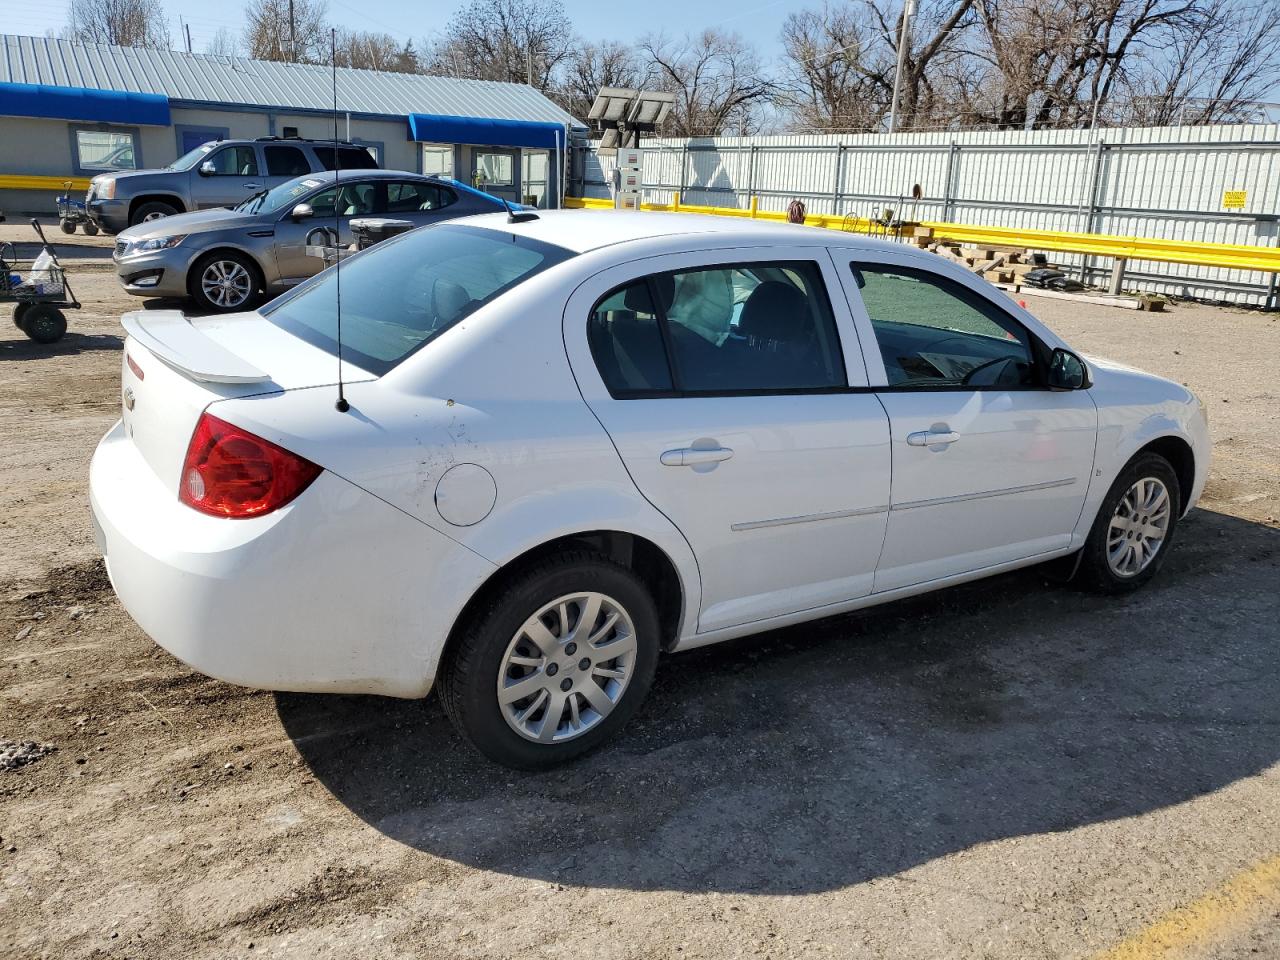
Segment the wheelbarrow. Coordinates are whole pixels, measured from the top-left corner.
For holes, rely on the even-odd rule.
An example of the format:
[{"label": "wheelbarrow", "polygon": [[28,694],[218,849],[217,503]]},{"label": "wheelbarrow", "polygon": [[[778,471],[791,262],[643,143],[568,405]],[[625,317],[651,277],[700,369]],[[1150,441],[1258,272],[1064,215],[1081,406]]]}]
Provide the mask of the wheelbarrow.
[{"label": "wheelbarrow", "polygon": [[94,236],[98,234],[100,228],[88,216],[84,200],[72,198],[71,193],[73,181],[64,181],[64,193],[56,198],[60,229],[67,234],[74,234],[78,225],[82,226],[84,233],[88,236]]},{"label": "wheelbarrow", "polygon": [[52,344],[61,339],[68,328],[64,310],[80,308],[65,272],[36,219],[32,219],[31,223],[41,241],[42,252],[33,260],[18,260],[13,244],[8,242],[0,244],[0,303],[15,303],[13,315],[15,325],[32,340],[42,344]]}]

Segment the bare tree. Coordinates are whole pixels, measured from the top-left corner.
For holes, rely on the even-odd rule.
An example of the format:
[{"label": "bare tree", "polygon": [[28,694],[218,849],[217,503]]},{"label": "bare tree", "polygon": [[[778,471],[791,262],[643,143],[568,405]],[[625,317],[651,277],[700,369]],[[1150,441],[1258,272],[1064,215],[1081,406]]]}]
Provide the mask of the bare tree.
[{"label": "bare tree", "polygon": [[552,86],[557,69],[568,57],[574,42],[572,26],[560,0],[471,0],[466,6],[456,11],[446,27],[443,39],[432,48],[429,60],[431,72],[470,78],[530,83],[539,90],[546,91]]},{"label": "bare tree", "polygon": [[789,14],[783,24],[781,38],[784,53],[782,78],[776,100],[778,106],[792,113],[792,125],[804,131],[870,130],[877,128],[888,109],[887,99],[878,78],[885,57],[880,38],[868,31],[866,18],[850,2],[816,10],[804,10]]},{"label": "bare tree", "polygon": [[240,51],[240,44],[238,38],[227,27],[220,27],[205,46],[204,51],[205,55],[229,57],[239,56]]},{"label": "bare tree", "polygon": [[652,62],[656,81],[661,88],[676,95],[676,101],[663,134],[679,136],[709,136],[750,133],[759,126],[758,109],[775,94],[775,84],[764,75],[756,51],[736,34],[709,29],[674,41],[661,35],[645,37],[639,44],[639,54]]},{"label": "bare tree", "polygon": [[336,62],[338,66],[387,72],[414,73],[421,72],[421,65],[411,40],[402,43],[389,34],[358,31],[341,28],[336,31]]},{"label": "bare tree", "polygon": [[633,49],[620,43],[605,42],[600,44],[580,43],[564,64],[561,78],[549,93],[568,114],[580,119],[586,118],[597,92],[603,87],[635,88],[643,85],[645,74]]},{"label": "bare tree", "polygon": [[292,0],[293,19],[290,23],[290,0],[250,0],[244,11],[245,24],[243,42],[250,58],[262,60],[289,61],[308,63],[326,63],[330,61],[329,30],[326,20],[327,8],[324,0]]},{"label": "bare tree", "polygon": [[63,34],[66,39],[82,42],[114,44],[124,46],[167,48],[170,42],[168,24],[159,0],[71,0],[68,10],[68,22]]}]

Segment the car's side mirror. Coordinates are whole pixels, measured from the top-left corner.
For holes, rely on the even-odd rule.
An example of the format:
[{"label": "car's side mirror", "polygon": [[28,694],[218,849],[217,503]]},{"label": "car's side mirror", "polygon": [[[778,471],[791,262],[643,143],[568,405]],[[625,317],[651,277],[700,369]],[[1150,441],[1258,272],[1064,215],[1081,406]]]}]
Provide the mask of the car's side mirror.
[{"label": "car's side mirror", "polygon": [[311,205],[305,202],[297,204],[291,211],[290,214],[291,219],[296,222],[314,216],[314,211]]},{"label": "car's side mirror", "polygon": [[207,177],[215,175],[216,169],[212,161],[203,161],[198,168],[198,173],[202,176]]},{"label": "car's side mirror", "polygon": [[1075,390],[1084,389],[1090,386],[1087,367],[1081,358],[1072,352],[1062,348],[1055,348],[1051,356],[1047,378],[1049,388],[1053,390]]}]

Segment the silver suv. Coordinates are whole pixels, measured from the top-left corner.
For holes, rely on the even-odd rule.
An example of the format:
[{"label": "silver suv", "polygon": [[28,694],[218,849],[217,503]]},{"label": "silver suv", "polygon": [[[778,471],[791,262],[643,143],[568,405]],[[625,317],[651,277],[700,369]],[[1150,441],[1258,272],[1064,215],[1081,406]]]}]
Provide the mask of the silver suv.
[{"label": "silver suv", "polygon": [[205,142],[164,168],[106,173],[93,177],[85,201],[87,216],[106,233],[115,234],[128,227],[175,214],[209,208],[232,207],[263,191],[305,174],[333,170],[338,163],[343,170],[377,169],[378,163],[367,149],[357,144],[270,137],[253,140],[225,140]]}]

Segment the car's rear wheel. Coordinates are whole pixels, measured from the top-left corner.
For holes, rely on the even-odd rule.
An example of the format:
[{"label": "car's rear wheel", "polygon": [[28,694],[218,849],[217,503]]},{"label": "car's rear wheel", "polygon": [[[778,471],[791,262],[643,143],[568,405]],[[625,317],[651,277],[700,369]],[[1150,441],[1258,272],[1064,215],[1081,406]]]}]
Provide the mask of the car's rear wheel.
[{"label": "car's rear wheel", "polygon": [[458,730],[490,759],[507,766],[528,770],[549,767],[591,750],[616,734],[637,709],[652,683],[659,650],[659,622],[656,607],[645,584],[631,571],[592,553],[569,553],[540,562],[509,579],[469,621],[441,666],[439,689],[446,712]]},{"label": "car's rear wheel", "polygon": [[139,205],[132,213],[130,217],[130,226],[135,226],[139,224],[150,222],[166,217],[175,215],[180,211],[171,204],[159,201],[152,201]]},{"label": "car's rear wheel", "polygon": [[200,260],[193,266],[189,279],[189,293],[199,309],[209,312],[230,312],[250,309],[257,297],[260,284],[257,268],[247,256],[231,251],[218,251]]},{"label": "car's rear wheel", "polygon": [[1155,453],[1144,453],[1130,462],[1113,483],[1102,503],[1081,556],[1078,579],[1083,585],[1108,593],[1128,592],[1152,579],[1163,563],[1174,537],[1182,507],[1182,494],[1175,471],[1168,461]]}]

